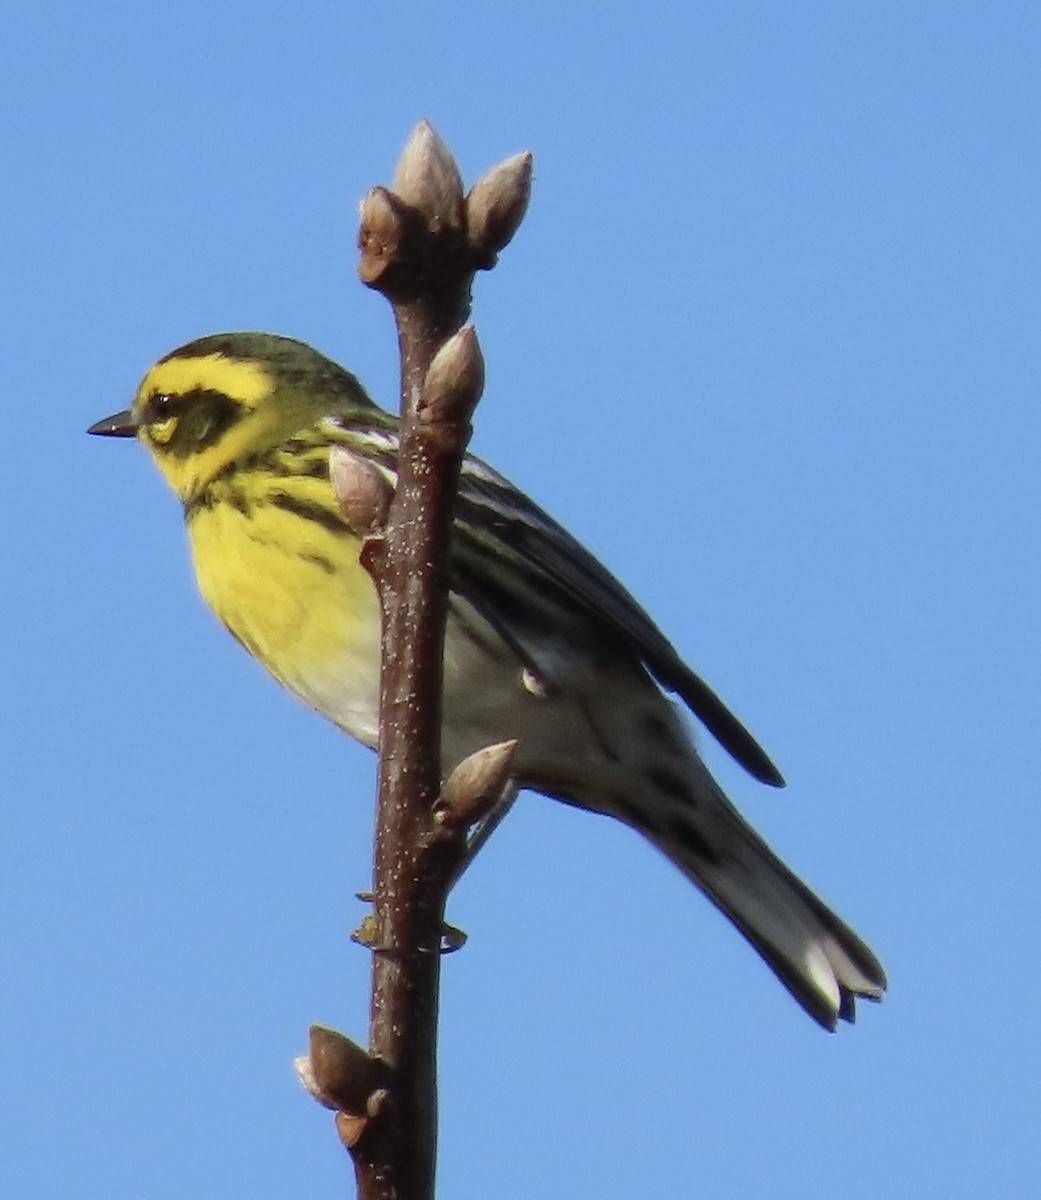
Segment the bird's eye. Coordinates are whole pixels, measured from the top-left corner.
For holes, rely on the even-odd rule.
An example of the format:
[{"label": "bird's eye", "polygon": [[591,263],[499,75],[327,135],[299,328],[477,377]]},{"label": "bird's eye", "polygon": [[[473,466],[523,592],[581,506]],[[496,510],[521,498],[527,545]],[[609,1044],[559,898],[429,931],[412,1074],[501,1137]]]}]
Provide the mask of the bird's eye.
[{"label": "bird's eye", "polygon": [[146,423],[151,424],[161,424],[179,415],[183,408],[180,395],[168,393],[155,393],[148,400],[145,409]]},{"label": "bird's eye", "polygon": [[142,424],[145,434],[152,443],[158,445],[167,443],[175,434],[183,406],[182,399],[179,395],[167,393],[156,393],[150,396],[144,407]]}]

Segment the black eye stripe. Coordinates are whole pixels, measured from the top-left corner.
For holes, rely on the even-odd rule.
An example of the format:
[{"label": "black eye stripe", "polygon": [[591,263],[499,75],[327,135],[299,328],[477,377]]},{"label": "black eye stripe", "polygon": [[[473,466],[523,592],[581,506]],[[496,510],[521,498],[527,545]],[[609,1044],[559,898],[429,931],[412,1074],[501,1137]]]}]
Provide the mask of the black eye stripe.
[{"label": "black eye stripe", "polygon": [[175,457],[184,457],[201,451],[216,443],[247,411],[248,406],[241,404],[220,390],[198,387],[185,392],[177,393],[156,392],[142,405],[142,424],[160,427],[169,421],[173,426],[162,435],[163,453]]},{"label": "black eye stripe", "polygon": [[206,410],[210,409],[216,412],[225,412],[231,404],[238,407],[230,397],[217,390],[198,387],[183,393],[159,392],[150,397],[144,405],[143,415],[146,423],[160,422],[181,414],[190,409]]}]

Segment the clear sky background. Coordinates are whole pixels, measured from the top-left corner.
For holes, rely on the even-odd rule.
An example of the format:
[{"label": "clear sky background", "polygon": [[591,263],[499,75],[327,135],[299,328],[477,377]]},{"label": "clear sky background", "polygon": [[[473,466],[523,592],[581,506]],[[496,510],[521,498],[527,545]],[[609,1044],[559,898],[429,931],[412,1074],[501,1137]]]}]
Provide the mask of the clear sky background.
[{"label": "clear sky background", "polygon": [[759,786],[706,746],[728,790],[777,848],[881,953],[892,994],[831,1037],[807,1020],[731,927],[627,829],[527,796],[459,889],[449,913],[471,941],[444,965],[440,1194],[449,1197],[1035,1197],[1040,1173],[1038,627],[1041,11],[1027,3],[766,3],[266,3],[37,3],[0,11],[3,584],[0,601],[0,1196],[25,1198],[339,1197],[352,1192],[349,1161],[290,1067],[314,1019],[365,1037],[369,962],[347,938],[364,913],[352,893],[368,884],[374,760],[274,686],[205,611],[191,580],[178,506],[138,447],[86,438],[86,425],[126,405],[149,362],[192,336],[234,328],[269,328],[313,341],[393,404],[397,368],[390,310],[354,278],[357,199],[387,180],[414,122],[428,116],[456,151],[467,180],[518,149],[535,151],[535,198],[520,236],[475,295],[489,378],[474,445],[599,553],[770,749],[790,782],[781,794]]}]

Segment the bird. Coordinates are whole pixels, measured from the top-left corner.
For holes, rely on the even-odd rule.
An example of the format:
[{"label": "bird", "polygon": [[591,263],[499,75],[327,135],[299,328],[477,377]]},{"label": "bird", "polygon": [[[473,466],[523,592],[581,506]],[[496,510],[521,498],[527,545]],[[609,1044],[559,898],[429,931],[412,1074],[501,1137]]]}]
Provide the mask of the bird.
[{"label": "bird", "polygon": [[[625,587],[565,529],[493,468],[468,453],[463,463],[453,515],[443,673],[442,771],[486,745],[516,738],[513,783],[629,825],[673,862],[736,927],[807,1013],[828,1031],[855,1019],[855,999],[880,1000],[888,985],[883,967],[868,945],[780,860],[728,799],[699,754],[684,706],[741,766],[762,783],[782,787],[785,781],[767,754],[711,688],[690,667]],[[379,729],[380,614],[373,582],[359,559],[361,540],[341,516],[329,476],[330,448],[341,446],[370,463],[394,485],[400,420],[376,406],[354,375],[302,341],[266,332],[232,332],[201,337],[168,353],[147,372],[130,407],[90,426],[90,434],[139,440],[181,502],[199,591],[223,625],[287,689],[357,740],[376,749]]]}]

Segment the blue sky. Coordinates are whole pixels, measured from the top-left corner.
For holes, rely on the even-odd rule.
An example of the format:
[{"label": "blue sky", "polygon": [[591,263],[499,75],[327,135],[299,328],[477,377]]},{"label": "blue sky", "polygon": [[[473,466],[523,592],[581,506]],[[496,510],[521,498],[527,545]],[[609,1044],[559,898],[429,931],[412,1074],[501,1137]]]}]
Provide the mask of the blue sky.
[{"label": "blue sky", "polygon": [[0,485],[6,547],[0,649],[9,695],[0,726],[0,1194],[30,1198],[348,1195],[350,1167],[325,1115],[300,1091],[290,1067],[312,1019],[365,1035],[367,956],[347,942],[369,874],[373,759],[274,687],[211,618],[194,592],[177,505],[137,446],[85,438],[85,425],[125,405],[149,361],[190,337],[228,328],[268,328],[308,339],[352,368],[388,403],[397,375],[390,311],[354,280],[355,205],[368,186],[387,179],[412,125],[428,116],[456,151],[467,179],[521,148],[536,154],[535,199],[520,236],[475,295],[489,378],[474,445],[598,552],[766,744],[790,781],[782,794],[758,786],[705,746],[728,791],[787,859],[875,945],[890,971],[892,995],[832,1038],[812,1026],[724,920],[628,830],[528,796],[453,897],[450,914],[471,942],[444,965],[441,1184],[444,1196],[865,1197],[1036,1195],[1039,1038],[1037,725],[1041,591],[1037,564],[1041,12],[1015,2],[556,4],[46,4],[0,11],[1,259],[6,447]]}]

